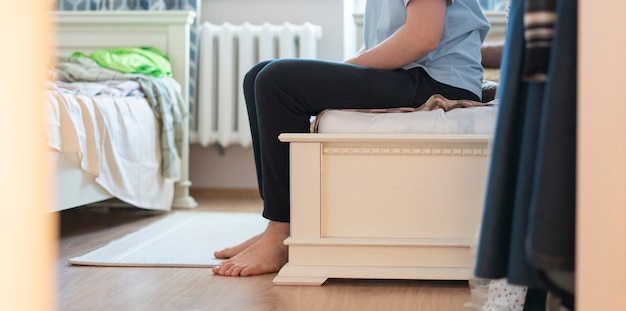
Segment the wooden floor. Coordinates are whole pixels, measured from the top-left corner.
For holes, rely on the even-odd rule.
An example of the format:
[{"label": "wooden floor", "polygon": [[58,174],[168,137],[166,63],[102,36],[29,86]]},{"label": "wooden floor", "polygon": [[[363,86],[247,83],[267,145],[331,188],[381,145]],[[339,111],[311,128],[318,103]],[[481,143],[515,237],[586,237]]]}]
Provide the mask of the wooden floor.
[{"label": "wooden floor", "polygon": [[[67,264],[68,258],[81,255],[106,244],[163,217],[163,213],[126,208],[85,207],[60,212],[60,239],[57,265],[58,310],[114,310],[118,311],[131,310],[243,310],[247,311],[264,310],[322,310],[361,311],[374,310],[397,311],[406,310],[445,311],[464,310],[463,304],[469,300],[470,294],[467,282],[395,280],[329,280],[321,287],[295,286],[273,286],[272,281],[275,274],[236,278],[215,276],[209,269],[187,268],[136,268],[71,266]],[[261,202],[255,199],[236,199],[198,198],[200,206],[193,211],[215,211],[260,212]]]}]

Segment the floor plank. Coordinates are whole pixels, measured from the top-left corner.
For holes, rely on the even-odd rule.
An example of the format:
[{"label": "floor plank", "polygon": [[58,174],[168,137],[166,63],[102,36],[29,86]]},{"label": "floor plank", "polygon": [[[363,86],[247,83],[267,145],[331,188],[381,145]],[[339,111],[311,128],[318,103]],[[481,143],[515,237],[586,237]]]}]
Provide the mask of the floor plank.
[{"label": "floor plank", "polygon": [[[58,310],[244,310],[248,311],[283,310],[340,310],[344,311],[391,310],[406,310],[445,311],[464,310],[463,304],[469,300],[470,294],[467,282],[400,280],[370,280],[330,279],[321,287],[297,286],[273,286],[272,281],[274,274],[242,278],[221,277],[213,275],[209,269],[187,268],[132,268],[71,266],[66,262],[69,258],[87,253],[165,216],[165,213],[103,205],[95,207],[86,207],[60,212],[60,237],[57,266]],[[260,212],[262,203],[256,199],[245,198],[241,199],[197,198],[200,205],[195,211],[211,211]]]}]

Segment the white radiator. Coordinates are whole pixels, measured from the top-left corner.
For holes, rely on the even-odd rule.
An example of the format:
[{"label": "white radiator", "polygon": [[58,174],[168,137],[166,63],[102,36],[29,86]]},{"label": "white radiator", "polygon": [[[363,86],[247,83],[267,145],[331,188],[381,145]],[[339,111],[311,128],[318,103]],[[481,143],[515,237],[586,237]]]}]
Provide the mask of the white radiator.
[{"label": "white radiator", "polygon": [[246,147],[252,143],[242,85],[244,76],[249,69],[257,63],[264,60],[283,58],[317,58],[317,43],[321,35],[321,27],[308,23],[297,25],[286,23],[279,25],[269,24],[255,25],[247,23],[236,25],[227,23],[216,25],[206,22],[201,25],[198,52],[198,90],[195,125],[191,132],[191,142],[207,146],[218,143],[221,148],[236,144]]}]

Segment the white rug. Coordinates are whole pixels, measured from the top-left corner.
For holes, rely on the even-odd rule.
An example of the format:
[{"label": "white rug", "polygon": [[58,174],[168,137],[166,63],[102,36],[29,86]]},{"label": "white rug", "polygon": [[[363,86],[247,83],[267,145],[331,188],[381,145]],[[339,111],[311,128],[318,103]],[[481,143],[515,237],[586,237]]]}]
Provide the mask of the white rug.
[{"label": "white rug", "polygon": [[218,265],[222,260],[214,259],[213,252],[239,243],[265,230],[268,222],[258,213],[178,212],[174,212],[169,215],[137,231],[85,255],[69,259],[70,264],[81,265],[108,266],[139,266],[162,267],[210,267]]}]

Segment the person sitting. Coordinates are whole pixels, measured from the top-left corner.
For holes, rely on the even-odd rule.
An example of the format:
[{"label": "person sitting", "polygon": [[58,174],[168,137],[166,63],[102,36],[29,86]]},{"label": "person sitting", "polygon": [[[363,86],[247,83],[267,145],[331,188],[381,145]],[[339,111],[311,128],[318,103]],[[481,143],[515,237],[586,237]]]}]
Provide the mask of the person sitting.
[{"label": "person sitting", "polygon": [[486,18],[476,0],[367,0],[364,23],[364,48],[355,56],[343,62],[299,59],[283,59],[261,62],[250,69],[244,80],[244,92],[252,135],[254,156],[260,196],[263,200],[263,216],[270,221],[264,232],[236,246],[215,252],[215,257],[226,260],[212,270],[214,274],[224,276],[248,276],[277,272],[288,260],[288,247],[283,243],[290,233],[289,145],[278,140],[280,133],[308,133],[310,128],[310,116],[316,115],[325,109],[419,107],[432,95],[439,94],[449,99],[481,100],[482,67],[480,49],[490,27]]}]

